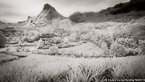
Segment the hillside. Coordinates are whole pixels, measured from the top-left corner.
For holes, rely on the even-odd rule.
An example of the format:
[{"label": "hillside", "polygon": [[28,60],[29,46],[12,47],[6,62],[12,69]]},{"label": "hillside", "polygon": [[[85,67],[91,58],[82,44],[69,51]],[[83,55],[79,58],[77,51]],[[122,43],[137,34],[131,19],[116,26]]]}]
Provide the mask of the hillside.
[{"label": "hillside", "polygon": [[131,0],[131,1],[126,3],[122,3],[118,4],[113,7],[108,8],[100,11],[101,12],[88,12],[80,13],[82,12],[77,12],[70,16],[70,19],[74,22],[78,22],[76,23],[83,22],[105,22],[109,21],[120,22],[128,22],[132,20],[138,19],[144,16],[145,16],[145,5],[144,7],[145,1],[143,0]]}]

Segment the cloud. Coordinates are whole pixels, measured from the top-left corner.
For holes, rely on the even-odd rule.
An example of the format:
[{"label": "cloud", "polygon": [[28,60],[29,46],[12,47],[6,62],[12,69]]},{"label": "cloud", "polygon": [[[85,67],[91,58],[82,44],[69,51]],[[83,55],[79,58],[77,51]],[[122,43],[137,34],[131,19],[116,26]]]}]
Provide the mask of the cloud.
[{"label": "cloud", "polygon": [[9,8],[11,7],[5,4],[0,3],[0,8]]},{"label": "cloud", "polygon": [[44,4],[47,3],[48,3],[54,7],[55,7],[57,11],[61,14],[65,16],[68,16],[77,11],[84,12],[90,11],[94,11],[96,12],[111,6],[113,6],[118,3],[123,2],[130,1],[128,0],[0,0],[0,19],[7,20],[5,21],[11,22],[15,22],[24,20],[29,16],[36,16],[40,13],[42,9]]},{"label": "cloud", "polygon": [[16,22],[24,20],[29,16],[34,16],[38,15],[38,14],[41,10],[42,9],[45,2],[42,0],[0,0],[0,20],[6,20],[8,22]]}]

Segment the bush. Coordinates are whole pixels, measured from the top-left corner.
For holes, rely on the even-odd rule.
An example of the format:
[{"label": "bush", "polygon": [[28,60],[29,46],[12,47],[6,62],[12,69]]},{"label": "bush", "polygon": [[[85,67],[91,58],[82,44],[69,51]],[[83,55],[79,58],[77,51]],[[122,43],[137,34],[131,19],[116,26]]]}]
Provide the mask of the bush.
[{"label": "bush", "polygon": [[105,52],[104,55],[108,55],[109,48],[107,43],[106,42],[102,42],[101,46],[101,50],[102,48]]},{"label": "bush", "polygon": [[42,49],[44,45],[44,41],[41,39],[40,39],[37,44],[37,49]]},{"label": "bush", "polygon": [[8,43],[11,44],[18,44],[20,39],[18,38],[20,37],[11,37],[8,39]]},{"label": "bush", "polygon": [[45,51],[45,55],[54,55],[58,54],[59,48],[56,46],[51,46],[50,48]]},{"label": "bush", "polygon": [[40,49],[36,49],[32,51],[32,54],[45,54],[45,50]]},{"label": "bush", "polygon": [[75,42],[79,41],[80,37],[80,35],[79,37],[77,33],[71,33],[69,37],[70,42]]},{"label": "bush", "polygon": [[52,46],[48,49],[50,50],[52,54],[57,54],[59,49],[58,48],[57,46]]},{"label": "bush", "polygon": [[140,55],[145,55],[145,49],[144,47],[141,51]]},{"label": "bush", "polygon": [[40,33],[37,31],[29,31],[29,33],[27,35],[26,40],[27,42],[31,42],[38,41],[40,38]]},{"label": "bush", "polygon": [[54,44],[58,44],[62,42],[62,41],[61,37],[55,37],[52,39]]},{"label": "bush", "polygon": [[117,41],[119,43],[127,48],[136,48],[138,46],[135,40],[131,38],[118,38]]},{"label": "bush", "polygon": [[125,47],[122,45],[116,42],[112,43],[112,45],[110,47],[110,55],[112,55],[118,57],[122,57],[126,56],[127,52]]},{"label": "bush", "polygon": [[127,52],[126,56],[133,56],[140,55],[138,54],[142,51],[141,50],[135,49],[128,49],[128,54]]}]

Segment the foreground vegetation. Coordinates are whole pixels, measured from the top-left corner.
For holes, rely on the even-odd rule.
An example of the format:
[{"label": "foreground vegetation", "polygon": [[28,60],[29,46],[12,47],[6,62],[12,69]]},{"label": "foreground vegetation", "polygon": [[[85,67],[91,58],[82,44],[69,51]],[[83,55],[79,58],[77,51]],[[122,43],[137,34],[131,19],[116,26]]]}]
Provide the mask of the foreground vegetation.
[{"label": "foreground vegetation", "polygon": [[127,79],[145,79],[145,64],[144,66],[145,61],[145,59],[144,61],[145,56],[138,56],[122,58],[104,58],[94,59],[74,58],[59,57],[40,55],[35,55],[32,55],[23,59],[16,60],[2,65],[0,65],[0,82],[104,82],[108,79],[124,80]]}]

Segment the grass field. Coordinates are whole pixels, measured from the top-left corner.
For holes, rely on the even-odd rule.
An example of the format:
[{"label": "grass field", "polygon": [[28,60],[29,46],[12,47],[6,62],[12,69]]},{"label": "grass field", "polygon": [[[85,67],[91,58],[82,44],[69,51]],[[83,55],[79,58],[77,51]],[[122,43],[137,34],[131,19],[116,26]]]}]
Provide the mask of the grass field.
[{"label": "grass field", "polygon": [[9,54],[5,53],[0,53],[0,64],[4,64],[3,63],[15,60],[19,59],[18,58],[17,56],[13,56]]},{"label": "grass field", "polygon": [[103,82],[107,80],[105,79],[117,79],[121,80],[130,79],[144,79],[145,77],[145,64],[144,66],[145,60],[145,56],[134,56],[130,57],[114,58],[94,58],[90,59],[80,58],[75,58],[61,57],[42,55],[33,55],[33,54],[27,57],[0,65],[0,82]]}]

